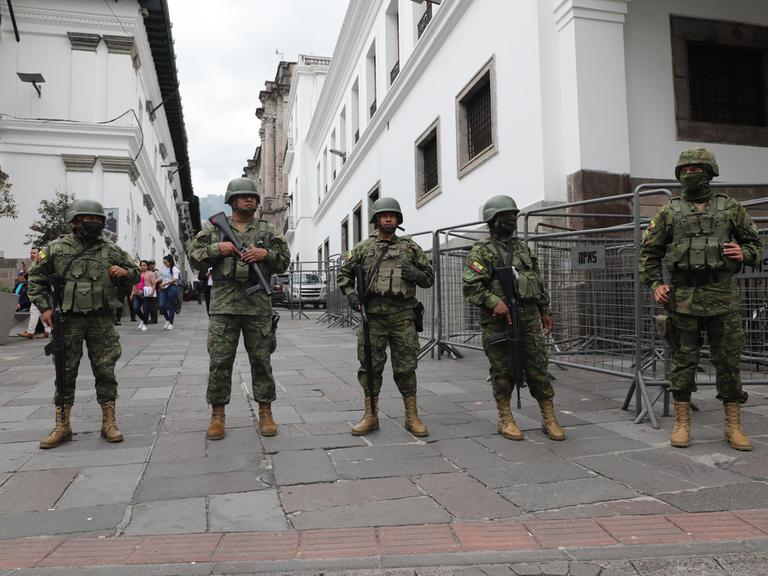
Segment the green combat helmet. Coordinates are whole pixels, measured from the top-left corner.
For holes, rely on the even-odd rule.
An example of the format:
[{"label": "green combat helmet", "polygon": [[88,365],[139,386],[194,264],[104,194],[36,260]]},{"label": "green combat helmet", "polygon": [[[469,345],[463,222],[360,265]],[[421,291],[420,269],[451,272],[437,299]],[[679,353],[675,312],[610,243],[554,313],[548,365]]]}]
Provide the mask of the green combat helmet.
[{"label": "green combat helmet", "polygon": [[675,170],[675,177],[679,180],[680,171],[683,167],[692,165],[699,166],[709,173],[710,178],[719,176],[719,168],[714,154],[710,151],[704,148],[694,148],[684,150],[680,155]]},{"label": "green combat helmet", "polygon": [[498,195],[487,200],[483,208],[483,221],[487,223],[491,222],[498,214],[505,212],[520,212],[515,202],[511,197],[503,195]]},{"label": "green combat helmet", "polygon": [[230,201],[237,196],[244,195],[252,195],[257,197],[257,203],[260,203],[260,196],[258,193],[255,183],[251,179],[245,178],[235,178],[228,183],[224,201],[226,204],[230,204]]},{"label": "green combat helmet", "polygon": [[77,199],[72,202],[67,212],[66,221],[70,224],[77,216],[90,215],[99,216],[105,219],[105,214],[102,204],[97,201],[88,199]]},{"label": "green combat helmet", "polygon": [[403,220],[402,212],[399,203],[396,199],[388,197],[383,197],[378,199],[373,203],[370,223],[377,224],[377,216],[382,213],[389,212],[397,213],[398,218],[398,225],[402,224]]}]

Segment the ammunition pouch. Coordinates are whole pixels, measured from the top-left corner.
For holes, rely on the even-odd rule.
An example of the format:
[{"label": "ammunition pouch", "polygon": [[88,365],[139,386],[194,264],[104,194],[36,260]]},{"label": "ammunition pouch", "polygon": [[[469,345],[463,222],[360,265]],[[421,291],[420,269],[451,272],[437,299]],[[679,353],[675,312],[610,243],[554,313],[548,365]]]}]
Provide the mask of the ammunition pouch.
[{"label": "ammunition pouch", "polygon": [[417,302],[417,304],[413,307],[415,326],[417,333],[423,332],[424,328],[424,307],[421,302]]},{"label": "ammunition pouch", "polygon": [[666,314],[659,314],[655,316],[655,327],[657,335],[665,340],[672,347],[676,345],[675,330],[671,317]]}]

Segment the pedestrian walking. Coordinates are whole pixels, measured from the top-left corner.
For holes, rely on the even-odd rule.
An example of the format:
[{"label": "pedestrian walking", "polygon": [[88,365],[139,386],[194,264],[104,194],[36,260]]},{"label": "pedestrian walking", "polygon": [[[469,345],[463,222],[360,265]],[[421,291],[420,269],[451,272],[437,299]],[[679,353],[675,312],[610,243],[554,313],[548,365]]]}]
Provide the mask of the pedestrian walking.
[{"label": "pedestrian walking", "polygon": [[156,297],[156,278],[153,272],[149,271],[149,266],[147,260],[142,260],[139,266],[141,274],[139,282],[133,287],[132,302],[132,309],[139,320],[138,329],[141,331],[148,331],[147,324],[149,318],[149,300]]},{"label": "pedestrian walking", "polygon": [[[382,385],[382,374],[386,360],[386,347],[390,347],[394,380],[403,398],[405,409],[405,428],[415,436],[423,437],[428,435],[428,430],[419,417],[417,407],[417,359],[420,348],[416,326],[415,310],[417,306],[416,287],[430,288],[434,282],[434,273],[429,260],[419,245],[409,237],[398,237],[395,232],[404,219],[397,199],[384,197],[375,201],[372,207],[371,221],[377,229],[376,234],[355,246],[346,256],[337,278],[338,285],[352,308],[359,311],[363,303],[366,307],[370,334],[371,360],[374,375],[373,398],[369,391],[366,364],[364,334],[362,328],[358,333],[357,355],[360,362],[357,378],[365,393],[365,410],[363,418],[352,427],[352,435],[363,435],[379,427],[377,401]],[[362,265],[366,286],[364,290],[365,298],[362,304],[355,288],[355,269]]]},{"label": "pedestrian walking", "polygon": [[177,301],[179,297],[179,288],[178,284],[180,276],[180,270],[175,264],[173,256],[169,254],[163,258],[163,267],[160,272],[159,308],[166,321],[163,329],[171,331],[175,328],[173,324],[176,312]]},{"label": "pedestrian walking", "polygon": [[70,412],[75,399],[76,379],[85,341],[95,381],[96,396],[102,410],[101,436],[109,442],[119,442],[124,440],[115,420],[115,403],[118,385],[115,375],[115,365],[122,353],[118,335],[113,324],[113,315],[118,299],[118,290],[136,282],[139,278],[139,270],[130,255],[102,235],[105,222],[104,210],[100,203],[92,200],[74,200],[66,217],[74,232],[61,236],[39,252],[39,261],[31,271],[29,291],[32,302],[40,309],[43,322],[50,325],[53,317],[51,289],[52,276],[58,276],[62,282],[62,295],[57,294],[64,316],[63,325],[53,329],[63,329],[64,354],[63,399],[55,395],[56,421],[54,430],[40,442],[40,448],[52,448],[72,439]]},{"label": "pedestrian walking", "polygon": [[256,282],[248,266],[255,262],[261,267],[264,277],[270,278],[272,273],[283,273],[288,267],[290,255],[286,241],[271,223],[254,217],[261,200],[253,180],[238,177],[229,182],[224,200],[232,209],[232,217],[227,219],[241,244],[249,248],[240,252],[235,245],[222,239],[221,232],[212,225],[206,226],[193,240],[187,252],[194,268],[206,270],[210,267],[215,284],[212,292],[208,336],[208,350],[210,358],[207,400],[212,407],[211,422],[206,434],[210,440],[219,440],[225,436],[225,408],[231,399],[232,371],[241,332],[251,367],[253,396],[259,404],[258,429],[263,436],[274,436],[278,429],[271,412],[271,404],[276,398],[275,382],[272,374],[271,355],[276,347],[275,326],[272,321],[271,297],[261,291],[248,295],[245,291]]},{"label": "pedestrian walking", "polygon": [[[655,301],[668,311],[656,320],[671,347],[671,370],[669,386],[674,399],[675,421],[669,443],[676,448],[690,445],[691,421],[691,395],[696,389],[695,377],[703,341],[701,334],[706,330],[716,374],[717,398],[723,402],[725,415],[724,432],[727,443],[734,449],[748,451],[753,445],[741,428],[740,404],[746,402],[747,394],[742,390],[739,366],[744,340],[740,311],[741,299],[735,275],[743,265],[753,265],[763,254],[759,231],[741,204],[723,193],[714,191],[709,182],[720,173],[714,153],[704,148],[683,150],[678,160],[675,175],[682,185],[682,194],[668,202],[650,222],[644,234],[639,256],[639,270],[642,281],[650,286]],[[666,262],[669,278],[663,278],[662,261]]]},{"label": "pedestrian walking", "polygon": [[150,317],[149,321],[145,324],[157,324],[159,316],[159,299],[157,296],[159,292],[160,282],[160,273],[157,268],[156,263],[152,258],[147,261],[149,271],[153,272],[156,280],[155,291],[155,296],[148,301],[148,305]]},{"label": "pedestrian walking", "polygon": [[[536,257],[525,243],[517,238],[517,224],[518,208],[513,198],[501,195],[490,198],[483,207],[483,219],[488,225],[490,237],[474,244],[469,252],[462,276],[463,293],[467,301],[479,307],[484,349],[490,365],[491,384],[498,411],[498,431],[503,437],[514,440],[522,440],[524,436],[515,421],[511,410],[512,378],[513,371],[522,369],[530,392],[540,406],[542,431],[552,440],[563,441],[566,436],[556,417],[553,401],[554,393],[547,367],[548,361],[543,332],[550,334],[554,324],[548,293],[542,280]],[[502,270],[510,267],[516,280],[514,287],[503,287],[500,278]],[[509,332],[513,327],[519,340],[515,343],[505,338],[491,344],[492,336]],[[514,318],[505,288],[520,302],[518,318]],[[515,356],[523,367],[513,365]]]}]

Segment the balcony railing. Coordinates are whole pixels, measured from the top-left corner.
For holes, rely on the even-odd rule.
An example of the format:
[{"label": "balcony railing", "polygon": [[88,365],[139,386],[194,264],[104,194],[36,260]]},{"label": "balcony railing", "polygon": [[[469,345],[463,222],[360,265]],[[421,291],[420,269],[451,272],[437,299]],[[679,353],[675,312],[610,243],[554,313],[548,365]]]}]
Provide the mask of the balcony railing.
[{"label": "balcony railing", "polygon": [[395,64],[390,72],[390,83],[394,83],[394,82],[400,71],[400,64],[399,59]]},{"label": "balcony railing", "polygon": [[423,15],[419,21],[417,27],[418,35],[419,39],[423,33],[430,22],[432,18],[432,6],[429,2]]},{"label": "balcony railing", "polygon": [[370,117],[372,118],[374,115],[377,109],[377,101],[375,100],[374,99],[370,106]]}]

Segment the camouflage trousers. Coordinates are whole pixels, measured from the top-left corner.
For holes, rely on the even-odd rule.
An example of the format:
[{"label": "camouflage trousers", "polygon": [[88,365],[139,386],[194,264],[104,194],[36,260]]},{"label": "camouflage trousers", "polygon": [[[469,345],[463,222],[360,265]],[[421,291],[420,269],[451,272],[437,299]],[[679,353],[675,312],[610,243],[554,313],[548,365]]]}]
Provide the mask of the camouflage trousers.
[{"label": "camouflage trousers", "polygon": [[[525,378],[531,395],[538,400],[551,398],[555,395],[547,369],[548,361],[546,347],[541,326],[541,316],[535,303],[521,307],[521,330],[520,355],[522,359]],[[490,364],[490,375],[494,398],[498,400],[510,397],[514,388],[510,376],[512,369],[512,344],[506,341],[488,345],[487,340],[491,335],[504,331],[507,326],[506,319],[483,323],[483,347]]]},{"label": "camouflage trousers", "polygon": [[703,343],[702,332],[706,330],[710,346],[711,361],[716,370],[717,398],[723,400],[742,401],[742,389],[739,370],[739,361],[744,342],[744,334],[739,310],[723,315],[702,317],[676,313],[671,314],[673,332],[671,336],[671,372],[669,389],[677,397],[686,396],[696,390],[695,377]]},{"label": "camouflage trousers", "polygon": [[260,403],[270,403],[276,399],[275,381],[272,374],[271,355],[276,348],[276,335],[272,329],[270,316],[233,315],[229,314],[212,314],[209,319],[208,339],[207,344],[210,359],[208,384],[206,397],[209,404],[214,405],[229,404],[231,396],[233,367],[241,331],[251,367],[253,397]]},{"label": "camouflage trousers", "polygon": [[[115,366],[122,353],[119,336],[114,327],[112,309],[109,309],[105,315],[67,314],[63,325],[65,374],[63,386],[64,392],[63,403],[72,405],[75,399],[76,381],[83,352],[83,341],[86,344],[92,371],[94,375],[97,399],[99,404],[116,400],[118,384],[115,375]],[[57,392],[54,396],[54,402],[59,403],[59,397]]]},{"label": "camouflage trousers", "polygon": [[[384,316],[369,315],[369,320],[375,395],[379,395],[382,384],[382,375],[387,357],[386,348],[389,343],[391,353],[391,360],[394,380],[402,396],[406,397],[415,395],[417,391],[417,381],[416,377],[417,359],[420,347],[412,310],[405,310]],[[360,365],[358,372],[358,380],[364,391],[365,395],[369,395],[365,363],[364,339],[362,326],[357,333],[357,354]]]}]

